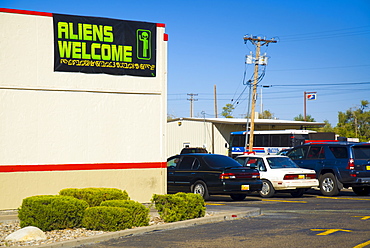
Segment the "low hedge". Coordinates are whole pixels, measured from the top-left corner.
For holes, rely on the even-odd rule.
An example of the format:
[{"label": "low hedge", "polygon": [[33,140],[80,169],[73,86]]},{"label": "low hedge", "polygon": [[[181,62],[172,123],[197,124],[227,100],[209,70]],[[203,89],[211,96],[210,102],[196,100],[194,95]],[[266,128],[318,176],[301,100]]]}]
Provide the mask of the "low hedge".
[{"label": "low hedge", "polygon": [[108,200],[110,201],[105,201],[101,203],[101,206],[114,207],[121,207],[125,208],[130,212],[132,219],[132,226],[138,227],[143,226],[148,226],[149,224],[150,219],[149,212],[150,210],[142,204],[138,202],[131,200]]},{"label": "low hedge", "polygon": [[88,206],[87,202],[69,196],[53,195],[42,195],[38,196],[34,196],[23,199],[21,207],[18,210],[18,216],[20,220],[20,225],[22,228],[28,226],[35,226],[44,231],[56,230],[61,229],[80,227],[84,212]]},{"label": "low hedge", "polygon": [[133,224],[133,220],[131,212],[128,208],[118,207],[96,206],[98,207],[91,207],[86,210],[84,216],[82,220],[82,225],[87,229],[93,230],[110,231],[115,231],[127,229],[132,228]]},{"label": "low hedge", "polygon": [[199,194],[187,193],[181,193],[162,195],[153,194],[152,201],[155,205],[156,210],[157,209],[160,216],[165,222],[172,222],[190,219],[197,218],[205,216],[206,209],[204,199]]},{"label": "low hedge", "polygon": [[84,200],[88,203],[90,207],[99,206],[103,201],[112,200],[128,200],[130,199],[127,192],[125,190],[123,191],[119,189],[113,188],[84,188],[80,189],[76,188],[67,188],[67,189],[60,190],[59,195],[70,196],[74,197],[78,199]]}]

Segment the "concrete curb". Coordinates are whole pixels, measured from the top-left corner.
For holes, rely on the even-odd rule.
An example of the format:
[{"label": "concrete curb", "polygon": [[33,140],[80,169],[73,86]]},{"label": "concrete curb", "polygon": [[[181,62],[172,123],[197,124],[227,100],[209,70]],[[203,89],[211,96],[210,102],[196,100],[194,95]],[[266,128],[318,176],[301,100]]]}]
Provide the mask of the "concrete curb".
[{"label": "concrete curb", "polygon": [[211,212],[212,216],[210,216],[194,219],[164,224],[141,227],[103,234],[90,237],[82,238],[66,241],[58,242],[51,244],[35,246],[22,246],[23,248],[27,247],[38,248],[48,248],[71,247],[75,247],[86,244],[92,244],[101,242],[116,238],[137,235],[158,231],[181,228],[192,226],[205,224],[219,222],[227,220],[235,220],[247,217],[257,216],[261,214],[260,208],[244,208],[244,211],[234,211],[234,210],[219,212]]}]

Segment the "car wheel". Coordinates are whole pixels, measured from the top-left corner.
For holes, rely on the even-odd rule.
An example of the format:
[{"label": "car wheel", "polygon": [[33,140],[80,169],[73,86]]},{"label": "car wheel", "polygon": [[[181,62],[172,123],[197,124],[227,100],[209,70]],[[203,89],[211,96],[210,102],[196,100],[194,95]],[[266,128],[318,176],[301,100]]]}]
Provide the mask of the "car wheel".
[{"label": "car wheel", "polygon": [[297,189],[293,191],[292,190],[291,195],[293,197],[302,197],[305,191],[305,189]]},{"label": "car wheel", "polygon": [[370,194],[370,187],[352,187],[353,192],[357,195],[362,196],[366,196]]},{"label": "car wheel", "polygon": [[237,201],[241,201],[245,199],[246,195],[244,194],[230,194],[230,198],[231,196],[232,200]]},{"label": "car wheel", "polygon": [[337,180],[333,174],[331,173],[327,173],[323,175],[319,178],[320,188],[320,190],[323,195],[330,196],[334,196],[339,194],[339,190]]},{"label": "car wheel", "polygon": [[192,192],[195,194],[198,194],[202,196],[204,200],[208,200],[209,199],[209,195],[208,190],[206,184],[202,181],[199,181],[195,182],[192,188]]},{"label": "car wheel", "polygon": [[275,190],[272,185],[270,181],[266,180],[261,180],[263,181],[263,185],[261,191],[259,191],[260,196],[265,198],[269,198],[273,196],[275,194]]}]

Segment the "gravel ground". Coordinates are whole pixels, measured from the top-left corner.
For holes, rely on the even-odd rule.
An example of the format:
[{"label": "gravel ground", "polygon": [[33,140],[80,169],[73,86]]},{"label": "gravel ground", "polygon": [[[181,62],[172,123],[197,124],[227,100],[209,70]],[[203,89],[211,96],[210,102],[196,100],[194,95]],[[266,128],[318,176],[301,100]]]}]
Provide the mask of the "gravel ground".
[{"label": "gravel ground", "polygon": [[[83,228],[72,229],[56,230],[45,232],[47,239],[42,241],[15,242],[5,241],[5,238],[10,234],[20,229],[19,221],[11,221],[13,222],[0,223],[0,247],[23,246],[33,246],[47,244],[51,244],[57,242],[71,240],[78,238],[99,235],[108,232],[100,231],[95,231],[87,230]],[[150,221],[150,225],[159,225],[164,223],[160,218],[156,216],[157,217],[152,217]]]}]

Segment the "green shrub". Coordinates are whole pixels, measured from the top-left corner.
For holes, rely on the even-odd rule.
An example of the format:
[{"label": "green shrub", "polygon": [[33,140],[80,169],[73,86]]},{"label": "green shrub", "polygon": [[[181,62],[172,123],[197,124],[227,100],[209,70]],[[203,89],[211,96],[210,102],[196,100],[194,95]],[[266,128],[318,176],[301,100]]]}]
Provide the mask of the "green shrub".
[{"label": "green shrub", "polygon": [[97,207],[91,207],[86,210],[82,222],[82,226],[88,229],[92,230],[113,231],[123,230],[129,228],[133,227],[131,212],[127,208],[117,207],[113,207],[99,206]]},{"label": "green shrub", "polygon": [[158,195],[154,194],[152,198],[152,203],[153,201],[158,212],[162,219],[166,222],[172,222],[195,218],[204,217],[206,209],[204,199],[198,194],[188,193],[175,193],[177,194]]},{"label": "green shrub", "polygon": [[28,226],[35,226],[44,231],[63,229],[69,228],[80,227],[85,210],[88,206],[87,202],[69,196],[51,195],[42,195],[38,196],[34,196],[23,199],[21,207],[18,210],[18,216],[20,220],[20,225],[22,228]]},{"label": "green shrub", "polygon": [[123,191],[119,189],[113,188],[84,188],[80,189],[76,188],[66,188],[68,189],[64,189],[59,192],[60,195],[70,196],[74,197],[78,199],[84,200],[88,203],[90,207],[99,206],[100,206],[101,202],[108,200],[128,200],[130,199],[126,191]]},{"label": "green shrub", "polygon": [[110,201],[105,201],[101,203],[101,206],[116,207],[122,207],[128,209],[128,211],[130,211],[132,219],[132,222],[133,226],[137,227],[144,226],[148,226],[149,224],[150,217],[149,216],[149,208],[146,207],[142,204],[138,202],[131,200],[108,200]]}]

